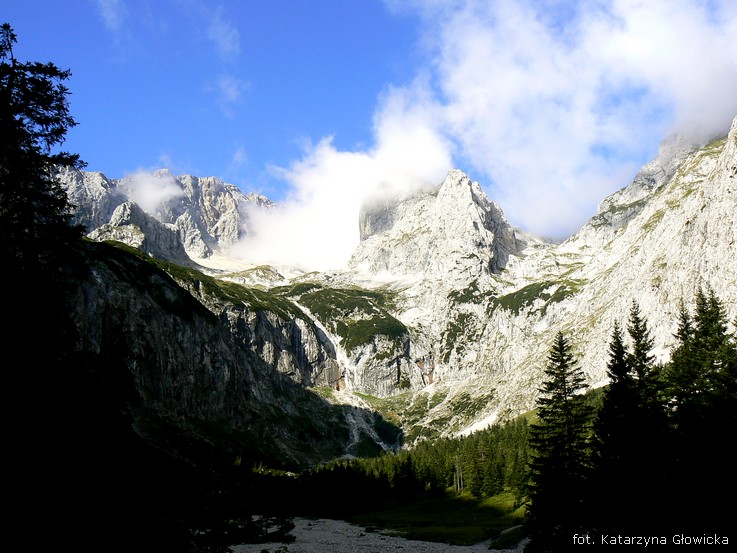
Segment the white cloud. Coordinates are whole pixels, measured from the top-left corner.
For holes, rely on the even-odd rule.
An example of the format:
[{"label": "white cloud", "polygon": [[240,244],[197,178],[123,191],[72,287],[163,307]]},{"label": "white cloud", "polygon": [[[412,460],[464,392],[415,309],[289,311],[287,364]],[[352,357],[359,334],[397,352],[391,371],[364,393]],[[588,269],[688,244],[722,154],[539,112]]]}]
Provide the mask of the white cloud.
[{"label": "white cloud", "polygon": [[287,168],[277,169],[290,186],[291,193],[276,211],[251,213],[251,227],[256,233],[237,247],[233,252],[254,262],[297,266],[307,270],[326,270],[344,265],[358,244],[358,222],[360,207],[364,200],[379,189],[400,191],[436,184],[442,181],[451,164],[448,148],[432,125],[432,119],[426,111],[413,112],[410,88],[388,93],[374,121],[377,146],[367,152],[340,152],[333,146],[331,137],[325,138],[315,145],[306,145],[304,157]]},{"label": "white cloud", "polygon": [[233,109],[249,86],[247,83],[231,75],[222,75],[213,82],[206,86],[207,91],[214,94],[216,104],[223,114],[229,117],[233,117]]},{"label": "white cloud", "polygon": [[208,13],[209,22],[207,29],[207,37],[216,47],[221,56],[226,57],[237,55],[240,51],[240,36],[239,32],[228,19],[225,18],[223,6],[219,6],[215,11]]},{"label": "white cloud", "polygon": [[345,263],[357,241],[357,214],[362,200],[379,185],[402,188],[441,183],[446,171],[456,165],[484,186],[491,197],[501,205],[512,223],[544,236],[563,237],[577,230],[590,217],[603,197],[628,183],[636,169],[656,153],[659,141],[675,131],[702,140],[727,130],[737,110],[737,7],[729,0],[653,0],[545,1],[417,0],[413,3],[390,4],[397,13],[413,12],[420,16],[426,60],[408,85],[388,87],[379,99],[374,120],[374,145],[365,151],[340,152],[326,138],[306,150],[303,158],[282,172],[293,192],[281,211],[260,221],[259,235],[243,248],[244,255],[286,263],[295,260],[310,268],[325,268]]},{"label": "white cloud", "polygon": [[726,130],[737,111],[737,50],[735,9],[715,13],[704,2],[616,0],[612,2],[457,2],[420,4],[427,32],[435,36],[436,49],[431,52],[438,97],[442,98],[446,120],[445,130],[457,142],[456,159],[467,161],[475,179],[484,183],[514,223],[541,234],[564,236],[580,228],[604,196],[627,183],[628,175],[656,150],[657,142],[671,132],[687,133],[699,141]]},{"label": "white cloud", "polygon": [[126,17],[126,8],[122,0],[96,0],[97,9],[107,29],[112,32],[117,32],[121,29]]},{"label": "white cloud", "polygon": [[186,194],[169,171],[150,172],[141,170],[126,176],[120,184],[120,188],[127,196],[129,200],[137,204],[148,214],[155,215],[160,205],[171,199]]},{"label": "white cloud", "polygon": [[230,164],[233,168],[242,166],[248,162],[248,157],[246,149],[241,145],[237,145],[233,154]]}]

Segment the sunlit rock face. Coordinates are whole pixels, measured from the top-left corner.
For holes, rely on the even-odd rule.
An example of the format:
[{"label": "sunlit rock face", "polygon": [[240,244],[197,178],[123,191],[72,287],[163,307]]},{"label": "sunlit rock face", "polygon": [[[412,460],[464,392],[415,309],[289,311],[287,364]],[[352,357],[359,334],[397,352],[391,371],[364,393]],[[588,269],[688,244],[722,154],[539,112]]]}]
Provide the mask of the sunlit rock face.
[{"label": "sunlit rock face", "polygon": [[[71,202],[75,205],[75,222],[84,225],[91,233],[103,225],[114,226],[121,220],[111,219],[116,209],[125,202],[135,203],[147,215],[176,232],[188,256],[193,259],[204,259],[210,257],[214,251],[225,250],[249,234],[249,212],[253,209],[269,209],[273,204],[264,196],[253,193],[245,194],[237,187],[213,177],[200,178],[189,175],[175,176],[165,169],[148,174],[133,174],[120,179],[109,179],[103,174],[64,169],[59,176],[67,191]],[[138,238],[128,244],[138,248]],[[153,250],[157,248],[151,244],[155,237],[151,236],[148,241]],[[161,246],[157,249],[163,252],[169,248]],[[124,239],[127,234],[121,233],[118,239]]]},{"label": "sunlit rock face", "polygon": [[[553,336],[560,330],[569,337],[591,385],[604,384],[608,343],[615,320],[625,324],[634,299],[652,329],[657,360],[665,361],[673,343],[679,302],[690,302],[699,287],[711,288],[724,303],[731,321],[737,314],[737,118],[727,136],[697,147],[675,138],[664,143],[657,157],[642,168],[630,184],[601,201],[598,211],[578,233],[558,245],[537,239],[510,225],[501,210],[470,177],[455,169],[435,188],[397,197],[386,196],[367,202],[358,221],[361,240],[346,269],[287,278],[270,268],[258,267],[254,273],[211,276],[259,287],[259,293],[229,305],[199,296],[195,287],[189,290],[267,365],[307,387],[317,386],[384,397],[402,394],[413,408],[412,424],[442,434],[465,433],[533,408],[542,379],[542,370]],[[267,210],[271,204],[264,197],[249,197],[215,180],[176,177],[174,193],[154,217],[177,233],[188,254],[202,258],[249,230],[243,206],[258,205]],[[79,220],[109,223],[114,210],[127,196],[100,174],[65,173],[71,195],[80,200]]]},{"label": "sunlit rock face", "polygon": [[89,238],[98,241],[115,240],[132,246],[156,258],[183,264],[191,263],[177,232],[169,226],[162,223],[144,212],[137,204],[127,201],[117,206],[111,216],[109,221],[88,234]]},{"label": "sunlit rock face", "polygon": [[109,221],[116,207],[127,200],[125,195],[115,187],[115,183],[108,179],[102,172],[88,172],[67,168],[62,168],[58,176],[66,191],[70,202],[74,207],[74,223],[82,225],[90,231],[98,228]]},{"label": "sunlit rock face", "polygon": [[433,280],[471,279],[502,271],[510,255],[518,254],[527,244],[521,233],[512,228],[499,207],[488,199],[477,182],[473,182],[461,170],[450,171],[444,183],[430,191],[402,198],[376,200],[366,204],[360,214],[360,231],[361,243],[350,261],[350,266],[372,273],[387,272],[397,275],[406,274]]},{"label": "sunlit rock face", "polygon": [[[649,322],[656,346],[653,354],[665,362],[673,342],[679,303],[690,302],[699,286],[712,289],[724,302],[733,321],[737,302],[737,266],[732,262],[737,252],[737,151],[737,119],[728,136],[697,148],[675,138],[664,143],[657,158],[643,167],[630,185],[602,200],[597,214],[575,235],[558,245],[531,239],[507,225],[497,208],[461,172],[453,172],[437,190],[371,205],[361,214],[362,241],[351,261],[351,270],[342,275],[343,281],[395,288],[395,317],[409,328],[413,365],[408,370],[416,394],[447,388],[447,399],[428,411],[423,425],[438,421],[446,432],[465,432],[533,407],[542,378],[542,368],[554,334],[563,330],[577,349],[578,358],[592,386],[604,382],[608,343],[615,320],[625,325],[634,299]],[[463,395],[479,398],[471,417],[460,411]],[[428,359],[432,359],[432,387],[418,377],[428,369]]]}]

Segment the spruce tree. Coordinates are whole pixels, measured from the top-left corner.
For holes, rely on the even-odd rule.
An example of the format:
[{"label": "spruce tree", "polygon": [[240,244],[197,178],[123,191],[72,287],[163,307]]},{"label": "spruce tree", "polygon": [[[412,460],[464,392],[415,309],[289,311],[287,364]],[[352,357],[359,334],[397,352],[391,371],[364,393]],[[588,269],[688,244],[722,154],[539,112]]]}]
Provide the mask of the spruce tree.
[{"label": "spruce tree", "polygon": [[639,305],[633,300],[629,315],[628,332],[631,342],[631,352],[628,359],[635,380],[637,395],[637,412],[630,425],[629,438],[632,450],[636,458],[636,468],[632,475],[631,488],[637,491],[644,500],[633,503],[628,509],[635,524],[640,523],[639,530],[644,530],[643,526],[648,515],[648,504],[659,502],[668,487],[667,482],[668,475],[665,469],[669,462],[670,454],[669,426],[663,388],[661,367],[656,364],[652,351],[654,344],[647,322],[641,315]]},{"label": "spruce tree", "polygon": [[[665,371],[674,444],[671,489],[677,490],[670,503],[676,506],[670,516],[683,527],[690,525],[694,531],[719,531],[733,522],[728,511],[707,506],[722,505],[737,493],[737,480],[732,465],[731,440],[727,437],[732,434],[737,420],[737,372],[734,367],[737,356],[735,338],[727,332],[728,325],[724,307],[713,291],[705,292],[699,288],[694,299],[695,308],[693,316],[682,308],[676,336],[678,340]],[[684,512],[683,506],[697,507]]]},{"label": "spruce tree", "polygon": [[[668,425],[660,390],[659,372],[651,352],[654,342],[650,334],[646,320],[641,316],[637,302],[632,301],[627,329],[632,349],[625,347],[622,330],[616,322],[610,345],[610,356],[607,368],[610,382],[604,393],[603,404],[598,414],[595,429],[595,475],[592,493],[596,507],[594,526],[610,532],[621,531],[634,532],[643,531],[649,508],[660,501],[665,487],[668,435]],[[632,497],[640,498],[633,502]]]},{"label": "spruce tree", "polygon": [[581,533],[585,526],[586,510],[586,485],[589,474],[589,457],[591,409],[584,401],[582,393],[586,387],[584,376],[564,335],[559,331],[552,345],[544,372],[546,377],[537,402],[538,422],[531,427],[531,443],[532,449],[529,524],[530,541],[526,551],[566,551],[570,546],[571,536],[576,532]]},{"label": "spruce tree", "polygon": [[693,316],[682,310],[676,335],[678,342],[671,355],[671,360],[667,369],[668,391],[672,405],[673,421],[677,430],[681,433],[696,435],[713,409],[715,397],[723,393],[724,387],[730,383],[724,381],[724,369],[729,366],[730,350],[730,337],[727,332],[727,321],[724,307],[713,291],[706,293],[700,288],[695,295],[695,312]]},{"label": "spruce tree", "polygon": [[602,531],[618,531],[624,529],[629,524],[629,512],[626,502],[628,494],[624,491],[634,486],[635,474],[638,467],[638,449],[633,447],[632,436],[641,420],[641,411],[639,407],[639,396],[630,363],[632,357],[625,345],[622,330],[619,324],[615,322],[609,346],[609,359],[607,365],[608,386],[604,393],[602,405],[597,414],[594,427],[594,466],[591,491],[593,526]]},{"label": "spruce tree", "polygon": [[651,386],[653,386],[654,358],[651,353],[654,345],[654,341],[649,331],[646,321],[641,315],[639,306],[637,302],[633,300],[630,310],[628,327],[627,330],[632,342],[632,350],[628,357],[628,362],[638,381],[639,387],[644,393],[648,393]]},{"label": "spruce tree", "polygon": [[2,237],[0,251],[6,269],[14,272],[23,271],[25,275],[20,280],[33,273],[44,272],[47,279],[58,273],[60,255],[70,255],[63,249],[81,237],[82,228],[71,225],[68,197],[54,176],[60,167],[82,168],[83,164],[77,155],[57,150],[65,139],[67,131],[77,124],[69,113],[68,90],[64,84],[71,74],[50,63],[21,62],[15,58],[13,48],[17,38],[11,26],[5,22],[0,28],[0,135],[4,138],[0,142],[0,233]]},{"label": "spruce tree", "polygon": [[[9,23],[0,25],[0,228],[0,257],[3,265],[2,282],[7,300],[5,314],[9,323],[1,336],[6,350],[15,352],[4,372],[6,390],[24,395],[25,411],[19,419],[17,411],[6,414],[5,420],[14,420],[5,433],[6,464],[19,493],[7,498],[16,519],[8,526],[21,534],[24,541],[31,535],[50,538],[53,546],[83,551],[94,535],[105,535],[104,528],[117,524],[123,510],[113,511],[114,505],[122,503],[113,490],[125,489],[127,471],[116,472],[117,454],[129,450],[130,442],[118,445],[120,410],[114,400],[128,392],[116,380],[123,356],[103,356],[94,364],[89,356],[75,352],[76,326],[70,316],[68,298],[73,297],[85,268],[78,250],[83,229],[72,224],[68,198],[55,176],[60,168],[82,168],[78,155],[60,151],[68,130],[76,124],[69,111],[67,80],[71,73],[52,64],[17,60],[13,49],[18,39]],[[115,443],[115,454],[105,455],[107,446]],[[84,519],[84,532],[76,524]],[[39,544],[41,550],[50,544]]]},{"label": "spruce tree", "polygon": [[13,322],[4,338],[12,345],[26,342],[41,318],[44,328],[51,330],[43,333],[44,346],[24,355],[24,364],[37,381],[60,374],[59,361],[73,341],[74,323],[68,320],[66,298],[84,270],[76,249],[82,235],[82,227],[73,225],[67,195],[55,176],[60,168],[80,168],[84,165],[77,155],[59,150],[69,129],[77,124],[69,113],[68,90],[64,83],[70,76],[70,71],[60,69],[52,63],[24,62],[17,60],[13,51],[17,38],[9,23],[0,25],[0,174],[0,259],[3,265],[2,280],[7,299],[5,312]]}]

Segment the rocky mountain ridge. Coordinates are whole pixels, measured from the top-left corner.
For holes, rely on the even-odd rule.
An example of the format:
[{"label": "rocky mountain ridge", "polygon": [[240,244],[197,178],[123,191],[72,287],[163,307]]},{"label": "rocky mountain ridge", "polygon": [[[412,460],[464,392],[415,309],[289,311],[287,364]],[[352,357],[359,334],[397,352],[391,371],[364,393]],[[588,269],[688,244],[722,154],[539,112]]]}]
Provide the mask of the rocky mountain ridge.
[{"label": "rocky mountain ridge", "polygon": [[150,174],[135,173],[120,179],[109,179],[99,172],[85,172],[66,169],[57,176],[65,185],[70,202],[75,206],[75,221],[91,231],[98,230],[96,240],[116,239],[114,227],[129,226],[128,222],[121,222],[114,212],[127,202],[140,206],[135,226],[145,225],[156,227],[155,221],[165,226],[178,237],[180,244],[170,253],[166,247],[161,247],[155,256],[182,262],[178,250],[183,247],[190,259],[207,259],[216,251],[227,249],[249,234],[248,212],[252,207],[268,209],[273,203],[264,196],[253,193],[244,194],[238,187],[213,177],[200,178],[190,175],[175,176],[167,170],[160,170]]},{"label": "rocky mountain ridge", "polygon": [[[238,287],[237,299],[214,301],[198,292],[197,278],[181,283],[267,366],[337,402],[348,402],[389,412],[404,426],[408,440],[467,432],[532,408],[551,340],[558,329],[569,335],[592,386],[605,381],[606,349],[614,320],[625,322],[633,299],[651,324],[658,357],[664,360],[672,341],[679,301],[689,301],[699,286],[711,288],[723,300],[732,320],[737,312],[737,244],[737,117],[727,136],[697,149],[676,141],[664,144],[658,157],[641,170],[630,185],[602,200],[598,212],[578,233],[559,245],[539,240],[511,226],[499,208],[461,171],[452,171],[437,188],[401,198],[377,200],[366,205],[359,222],[361,241],[346,269],[287,278],[274,267],[254,267],[245,273],[202,270],[209,277]],[[134,182],[111,182],[98,173],[62,174],[80,222],[88,227],[91,238],[121,240],[150,254],[182,265],[182,251],[169,239],[175,235],[194,266],[248,233],[248,209],[270,207],[268,199],[243,193],[215,179],[176,177],[164,172],[153,176],[172,184],[170,195],[153,209],[137,211],[126,203],[136,196]]]},{"label": "rocky mountain ridge", "polygon": [[[73,320],[78,370],[87,366],[130,388],[125,406],[133,418],[136,432],[177,456],[191,454],[193,444],[217,445],[233,459],[242,455],[251,463],[263,462],[292,469],[315,464],[330,458],[398,447],[400,432],[375,413],[352,405],[336,405],[309,391],[306,386],[328,383],[328,376],[313,373],[309,364],[317,362],[324,353],[308,332],[302,348],[295,352],[293,346],[308,323],[293,316],[285,324],[278,313],[243,309],[243,299],[248,300],[248,290],[211,279],[193,270],[163,262],[151,263],[146,254],[124,247],[84,242],[79,248],[89,272],[65,298]],[[283,366],[303,368],[299,374],[284,374]]]}]

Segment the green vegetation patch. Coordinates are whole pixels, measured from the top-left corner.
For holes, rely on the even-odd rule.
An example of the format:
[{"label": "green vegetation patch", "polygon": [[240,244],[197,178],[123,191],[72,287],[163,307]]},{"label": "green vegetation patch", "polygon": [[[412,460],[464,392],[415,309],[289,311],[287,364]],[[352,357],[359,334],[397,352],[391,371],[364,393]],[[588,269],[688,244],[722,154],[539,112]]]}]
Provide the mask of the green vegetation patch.
[{"label": "green vegetation patch", "polygon": [[455,417],[465,421],[471,420],[485,408],[490,402],[493,397],[493,392],[491,393],[473,397],[469,394],[464,392],[452,398],[449,402],[451,411]]},{"label": "green vegetation patch", "polygon": [[430,394],[426,392],[421,392],[415,395],[410,392],[404,392],[390,397],[382,398],[356,392],[355,395],[362,399],[386,419],[404,428],[412,428],[434,408],[446,399],[448,392],[444,390]]},{"label": "green vegetation patch", "polygon": [[300,282],[292,285],[275,287],[271,289],[272,292],[290,297],[294,296],[298,296],[316,289],[322,289],[322,286],[313,282]]},{"label": "green vegetation patch", "polygon": [[663,218],[665,213],[664,210],[659,210],[654,213],[642,227],[644,232],[649,232],[657,226]]},{"label": "green vegetation patch", "polygon": [[472,324],[476,317],[469,313],[457,313],[455,318],[449,321],[442,335],[443,339],[442,352],[443,350],[443,362],[446,363],[450,360],[451,353],[455,350],[461,356],[464,349],[462,339],[471,340],[475,339],[475,334],[469,331],[476,326]]},{"label": "green vegetation patch", "polygon": [[309,389],[319,396],[329,401],[333,400],[335,396],[335,392],[333,388],[325,386],[321,386],[317,387],[313,387]]},{"label": "green vegetation patch", "polygon": [[276,314],[282,319],[287,320],[298,318],[309,322],[310,320],[303,311],[292,302],[285,298],[267,291],[256,288],[245,287],[234,283],[218,281],[220,287],[234,303],[241,302],[256,310],[269,311]]},{"label": "green vegetation patch", "polygon": [[345,334],[341,336],[343,339],[343,345],[346,350],[350,351],[369,343],[378,335],[382,335],[389,339],[395,346],[399,346],[402,342],[402,338],[407,335],[407,329],[402,323],[393,317],[389,316],[384,317],[376,316],[366,320],[359,320],[345,325]]},{"label": "green vegetation patch", "polygon": [[462,290],[453,290],[448,295],[448,299],[456,304],[463,303],[479,303],[483,300],[478,285],[478,279],[474,279],[469,285],[468,287]]},{"label": "green vegetation patch", "polygon": [[271,266],[267,265],[261,265],[248,269],[223,275],[224,278],[244,278],[259,279],[269,282],[281,280],[285,278],[278,271]]},{"label": "green vegetation patch", "polygon": [[[296,299],[303,305],[327,328],[340,337],[342,346],[347,350],[351,351],[370,343],[379,335],[384,336],[397,348],[401,346],[404,338],[408,333],[406,326],[388,312],[393,306],[393,298],[390,293],[356,288],[328,288],[316,283],[304,282],[288,286],[272,288],[271,292],[277,295]],[[390,357],[392,352],[385,352],[384,357]]]},{"label": "green vegetation patch", "polygon": [[[467,494],[457,495],[450,493],[441,497],[421,500],[397,508],[353,516],[351,522],[370,528],[379,528],[391,530],[408,539],[445,543],[455,545],[471,545],[479,543],[490,538],[502,538],[504,531],[519,527],[525,520],[525,509],[516,505],[514,494],[504,493],[487,499],[479,500]],[[509,537],[517,539],[519,532]]]},{"label": "green vegetation patch", "polygon": [[453,418],[453,413],[434,419],[430,425],[425,425],[420,422],[427,417],[432,410],[446,400],[448,396],[447,390],[438,390],[433,393],[421,392],[415,395],[410,392],[403,392],[393,396],[382,398],[356,392],[353,393],[369,404],[371,408],[379,413],[385,419],[394,425],[403,429],[405,443],[413,443],[418,439],[435,439],[440,437],[440,429],[447,427]]},{"label": "green vegetation patch", "polygon": [[404,426],[403,415],[404,411],[413,398],[411,392],[404,392],[397,395],[384,398],[379,398],[371,395],[358,392],[354,392],[355,395],[363,400],[374,410],[380,413],[384,418],[398,426]]},{"label": "green vegetation patch", "polygon": [[591,219],[591,224],[595,227],[609,226],[614,216],[630,211],[634,214],[642,210],[646,203],[646,199],[639,199],[627,204],[613,204],[605,211],[594,215]]},{"label": "green vegetation patch", "polygon": [[531,284],[511,293],[494,299],[494,306],[519,314],[521,310],[531,306],[538,298],[544,302],[540,313],[545,313],[549,305],[562,301],[578,292],[580,288],[580,282],[575,280],[561,281],[563,282],[551,281],[544,281]]},{"label": "green vegetation patch", "polygon": [[244,304],[252,309],[272,312],[285,320],[289,320],[297,318],[311,322],[304,312],[291,301],[283,296],[259,289],[247,287],[231,282],[218,280],[190,267],[186,267],[162,260],[153,258],[137,249],[118,242],[108,242],[116,247],[129,252],[164,271],[182,286],[189,290],[198,292],[204,296],[210,296],[232,304]]}]

